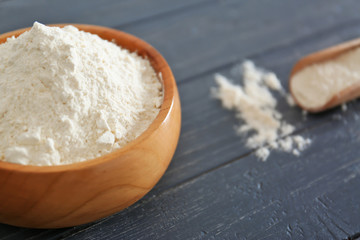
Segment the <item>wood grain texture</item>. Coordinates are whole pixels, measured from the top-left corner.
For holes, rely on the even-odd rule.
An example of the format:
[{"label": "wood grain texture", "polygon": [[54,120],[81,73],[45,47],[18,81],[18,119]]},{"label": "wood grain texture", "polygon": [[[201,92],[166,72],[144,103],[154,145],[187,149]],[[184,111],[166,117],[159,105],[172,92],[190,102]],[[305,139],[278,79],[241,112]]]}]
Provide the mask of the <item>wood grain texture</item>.
[{"label": "wood grain texture", "polygon": [[164,13],[183,9],[204,2],[204,0],[190,0],[174,1],[170,2],[165,0],[154,0],[150,1],[144,0],[134,0],[130,1],[126,0],[105,0],[101,1],[93,0],[76,0],[78,1],[64,0],[49,1],[39,0],[9,0],[0,4],[0,29],[2,33],[25,27],[30,27],[34,21],[38,21],[44,24],[59,23],[82,23],[100,25],[111,27],[141,21],[145,21],[150,18],[160,16]]},{"label": "wood grain texture", "polygon": [[268,49],[285,45],[297,39],[309,36],[315,36],[319,31],[339,25],[344,27],[356,20],[360,22],[359,12],[360,8],[354,1],[347,1],[338,5],[336,1],[322,0],[304,2],[300,1],[291,1],[275,0],[268,2],[255,3],[248,1],[226,0],[228,1],[210,1],[214,3],[203,5],[169,16],[159,17],[140,24],[129,25],[114,27],[133,34],[146,40],[162,52],[170,65],[178,82],[210,71],[221,66],[234,63],[252,55],[260,53]]},{"label": "wood grain texture", "polygon": [[[283,153],[275,153],[267,162],[262,163],[252,154],[235,162],[214,170],[202,176],[163,193],[152,199],[145,200],[101,223],[101,232],[98,225],[66,239],[95,239],[103,237],[111,239],[127,238],[134,239],[288,239],[313,239],[316,235],[317,239],[340,239],[344,238],[358,227],[359,215],[350,213],[358,209],[346,205],[357,206],[360,193],[353,188],[344,186],[349,185],[355,186],[360,179],[360,163],[358,145],[360,132],[352,124],[359,120],[351,117],[344,119],[334,119],[307,133],[313,138],[313,145],[299,158],[295,158]],[[330,130],[335,127],[339,130],[336,135]],[[323,139],[327,139],[328,148],[324,148]]]},{"label": "wood grain texture", "polygon": [[[169,169],[156,189],[161,191],[170,187],[175,186],[185,179],[190,179],[214,167],[222,164],[238,157],[246,155],[250,152],[245,146],[246,138],[239,138],[233,130],[233,126],[239,124],[233,113],[223,109],[218,101],[210,97],[210,88],[215,86],[213,76],[217,71],[232,78],[235,83],[241,83],[240,79],[231,74],[234,64],[214,71],[195,78],[191,82],[179,83],[179,91],[181,96],[183,117],[181,138],[179,144],[178,150]],[[260,66],[274,71],[279,77],[283,85],[287,90],[287,82],[290,71],[294,63],[302,56],[316,49],[320,49],[360,35],[360,31],[357,25],[349,26],[349,27],[317,34],[315,38],[306,38],[294,43],[283,46],[264,53],[248,57],[253,60]],[[296,131],[306,128],[313,127],[328,119],[335,118],[341,113],[340,109],[335,109],[317,116],[311,115],[304,118],[300,109],[289,107],[284,98],[277,95],[278,107],[279,111],[283,113],[285,120],[296,126]],[[353,103],[349,103],[350,111],[356,111],[353,107]],[[198,114],[197,108],[201,108],[201,114]]]},{"label": "wood grain texture", "polygon": [[[246,58],[253,59],[258,65],[276,72],[285,87],[292,66],[298,59],[307,54],[360,36],[359,21],[359,4],[355,1],[304,1],[298,2],[282,0],[268,2],[226,0],[222,1],[208,1],[204,4],[178,10],[174,9],[153,15],[160,7],[153,1],[141,12],[135,4],[123,9],[119,8],[123,1],[113,7],[110,2],[99,15],[94,6],[89,5],[67,8],[59,2],[57,7],[62,10],[56,15],[49,5],[39,13],[43,22],[68,22],[75,17],[77,22],[101,24],[119,28],[141,37],[156,47],[170,63],[178,82],[182,105],[183,123],[179,146],[168,170],[153,190],[133,206],[119,213],[93,223],[67,229],[43,230],[17,228],[0,224],[0,239],[118,239],[122,237],[126,239],[178,239],[185,236],[191,239],[340,239],[360,231],[358,210],[359,204],[357,165],[354,161],[357,157],[357,113],[360,109],[359,101],[350,103],[348,111],[344,113],[337,108],[317,116],[310,115],[304,120],[300,109],[288,107],[284,100],[278,96],[278,109],[283,113],[286,120],[296,125],[296,130],[314,139],[314,145],[299,158],[283,153],[273,153],[267,163],[260,163],[244,145],[244,139],[233,134],[233,126],[238,124],[233,113],[223,110],[217,101],[209,97],[209,88],[214,86],[213,74],[220,71],[230,77],[232,65]],[[27,5],[20,6],[0,8],[1,30],[9,30],[30,25],[35,16],[29,17],[32,11],[26,12]],[[12,21],[7,21],[5,11],[13,12]],[[81,9],[88,7],[91,14],[84,16]],[[147,20],[141,21],[126,20],[123,16]],[[27,22],[22,20],[20,14],[25,14]],[[297,188],[297,195],[288,195]],[[13,20],[17,24],[12,28]],[[175,4],[172,0],[167,5]]]},{"label": "wood grain texture", "polygon": [[[124,147],[111,153],[95,159],[79,163],[67,165],[46,167],[30,166],[0,162],[0,222],[23,227],[50,228],[67,227],[87,223],[104,217],[124,209],[144,196],[157,182],[165,171],[174,153],[178,141],[181,122],[180,103],[175,80],[169,67],[164,59],[155,49],[145,42],[133,36],[114,29],[89,25],[75,25],[78,29],[96,34],[102,38],[111,41],[133,52],[137,52],[141,56],[148,58],[157,73],[161,73],[163,81],[164,100],[158,115],[148,129],[136,139]],[[17,36],[28,29],[24,29],[0,35],[0,43],[5,41],[8,37]]]}]

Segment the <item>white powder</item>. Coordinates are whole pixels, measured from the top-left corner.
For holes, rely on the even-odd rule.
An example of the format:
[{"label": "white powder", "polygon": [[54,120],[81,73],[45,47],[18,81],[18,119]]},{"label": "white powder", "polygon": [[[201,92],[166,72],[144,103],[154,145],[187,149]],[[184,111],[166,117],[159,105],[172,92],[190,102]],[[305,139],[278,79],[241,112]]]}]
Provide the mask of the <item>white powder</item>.
[{"label": "white powder", "polygon": [[9,38],[6,43],[0,45],[0,155],[2,160],[16,163],[34,165],[51,165],[68,164],[91,159],[110,152],[127,144],[145,131],[157,115],[162,101],[162,86],[148,60],[119,47],[92,34],[80,31],[71,25],[62,29],[54,27],[48,27],[35,22],[32,29],[17,38]]},{"label": "white powder", "polygon": [[269,73],[264,73],[263,78],[264,81],[267,86],[274,90],[278,90],[278,91],[282,90],[282,88],[281,84],[279,80],[275,74],[271,72],[267,72]]},{"label": "white powder", "polygon": [[290,95],[292,94],[288,94],[286,97],[287,102],[289,106],[295,106],[296,104],[292,96]]},{"label": "white powder", "polygon": [[341,106],[343,112],[346,112],[347,110],[347,106],[344,102]]},{"label": "white powder", "polygon": [[360,70],[359,66],[360,56],[360,48],[347,52],[332,60],[312,65],[301,70],[292,77],[291,84],[292,93],[296,99],[303,107],[310,108],[317,108],[321,107],[328,102],[331,98],[350,86],[356,83],[360,83]]},{"label": "white powder", "polygon": [[311,139],[306,139],[300,136],[295,136],[294,135],[293,140],[297,145],[297,148],[301,151],[303,151],[310,143],[311,145]]},{"label": "white powder", "polygon": [[247,147],[259,149],[254,153],[265,162],[270,153],[269,147],[275,149],[299,155],[311,141],[298,135],[290,136],[296,128],[282,119],[282,115],[276,109],[277,102],[268,88],[281,92],[284,96],[284,91],[278,79],[274,73],[264,71],[259,69],[250,61],[245,61],[241,66],[242,70],[243,86],[231,83],[225,76],[218,74],[215,75],[215,80],[219,87],[212,90],[213,96],[221,100],[223,107],[230,110],[234,109],[237,113],[237,116],[245,122],[235,130],[241,134],[250,131],[254,132],[247,140]]},{"label": "white powder", "polygon": [[262,161],[266,161],[269,155],[270,155],[270,151],[269,149],[265,147],[262,147],[260,148],[255,152],[256,156],[262,160]]}]

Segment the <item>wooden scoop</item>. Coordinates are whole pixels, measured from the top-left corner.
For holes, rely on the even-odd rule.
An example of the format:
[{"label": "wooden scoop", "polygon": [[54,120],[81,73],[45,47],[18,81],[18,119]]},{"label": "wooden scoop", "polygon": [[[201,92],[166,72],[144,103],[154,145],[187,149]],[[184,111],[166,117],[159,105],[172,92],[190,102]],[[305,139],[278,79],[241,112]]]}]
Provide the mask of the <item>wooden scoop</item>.
[{"label": "wooden scoop", "polygon": [[329,101],[320,107],[312,108],[308,108],[304,106],[298,101],[293,93],[292,84],[292,80],[294,75],[306,67],[310,65],[327,61],[335,58],[343,54],[348,51],[352,50],[360,46],[360,38],[359,38],[330,47],[308,55],[300,59],[294,66],[292,70],[290,75],[289,86],[291,94],[297,104],[303,109],[309,112],[313,112],[314,113],[323,111],[339,105],[350,100],[360,97],[360,83],[357,83],[344,89],[337,94],[332,97]]}]

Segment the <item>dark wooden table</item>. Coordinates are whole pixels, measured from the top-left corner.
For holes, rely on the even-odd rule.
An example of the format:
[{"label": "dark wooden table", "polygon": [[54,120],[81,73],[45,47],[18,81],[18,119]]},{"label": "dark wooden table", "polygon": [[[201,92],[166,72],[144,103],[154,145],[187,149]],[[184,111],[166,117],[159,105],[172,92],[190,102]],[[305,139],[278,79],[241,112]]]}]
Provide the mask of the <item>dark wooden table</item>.
[{"label": "dark wooden table", "polygon": [[56,1],[34,0],[0,0],[0,33],[29,26],[36,20],[45,24],[70,22],[102,25],[126,31],[144,39],[157,48],[169,62],[177,80],[181,98],[183,119],[179,145],[170,167],[156,187],[140,201],[122,212],[96,222],[71,228],[51,230],[25,229],[0,224],[0,240],[21,239],[346,239],[360,231],[360,123],[360,101],[351,102],[345,112],[338,108],[319,115],[310,115],[304,120],[300,109],[290,107],[280,98],[278,109],[283,113],[285,119],[296,126],[296,132],[313,139],[313,143],[299,158],[286,153],[273,152],[267,162],[261,162],[254,155],[254,151],[244,147],[245,139],[236,135],[232,128],[238,123],[233,113],[222,109],[219,102],[210,97],[210,89],[214,84],[213,76],[217,71],[227,75],[234,65],[245,59],[252,59],[260,66],[276,72],[286,88],[289,73],[293,64],[302,56],[316,50],[360,36],[360,1],[317,0],[295,1],[283,0],[261,1],[217,0],[183,0],[179,1],[157,0]]}]

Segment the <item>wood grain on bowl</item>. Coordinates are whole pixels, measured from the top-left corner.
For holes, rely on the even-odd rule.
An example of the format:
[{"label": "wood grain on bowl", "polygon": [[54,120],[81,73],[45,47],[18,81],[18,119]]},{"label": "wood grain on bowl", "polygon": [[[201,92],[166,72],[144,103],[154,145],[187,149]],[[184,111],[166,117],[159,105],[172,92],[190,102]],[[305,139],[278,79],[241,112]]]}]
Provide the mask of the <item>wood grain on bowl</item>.
[{"label": "wood grain on bowl", "polygon": [[[131,51],[135,51],[140,55],[148,58],[156,72],[162,75],[164,95],[164,100],[159,113],[154,121],[145,132],[136,139],[124,147],[111,153],[95,159],[73,164],[60,166],[27,166],[9,163],[0,161],[0,222],[17,226],[37,228],[58,228],[84,224],[108,216],[129,206],[138,200],[151,190],[165,172],[175,151],[179,137],[181,121],[180,101],[176,84],[170,68],[164,58],[154,48],[144,41],[129,34],[117,30],[99,26],[72,24],[81,30],[98,35],[102,38],[111,41]],[[17,36],[29,29],[22,29],[0,35],[0,43],[5,42],[8,37]],[[52,25],[62,27],[68,24]]]}]

